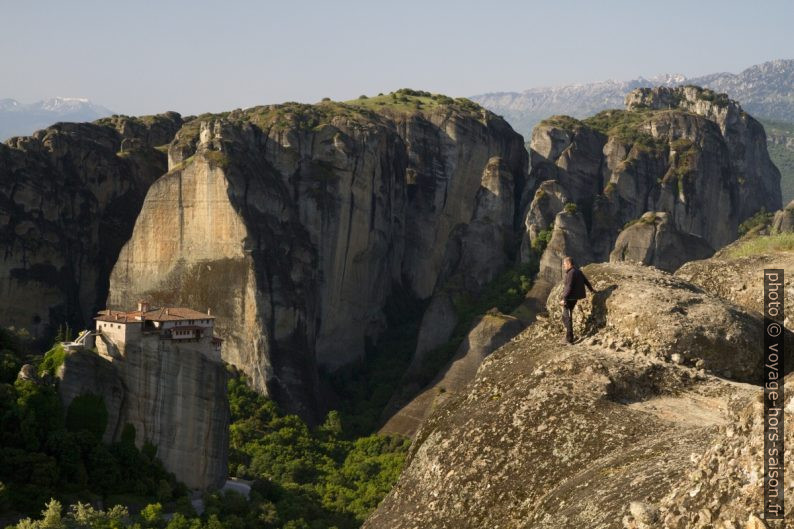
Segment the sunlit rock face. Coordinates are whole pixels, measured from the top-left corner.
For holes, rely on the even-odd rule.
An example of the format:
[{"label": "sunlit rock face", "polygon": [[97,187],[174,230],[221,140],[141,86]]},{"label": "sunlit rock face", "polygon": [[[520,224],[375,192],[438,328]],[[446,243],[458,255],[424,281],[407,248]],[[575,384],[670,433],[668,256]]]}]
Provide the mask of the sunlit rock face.
[{"label": "sunlit rock face", "polygon": [[422,300],[431,297],[439,286],[452,280],[475,293],[511,262],[517,224],[516,203],[526,180],[527,154],[521,138],[504,121],[473,104],[447,103],[407,110],[388,105],[377,110],[329,102],[312,106],[292,104],[236,111],[224,116],[201,117],[183,127],[169,147],[169,171],[150,187],[130,240],[123,248],[110,278],[110,307],[128,306],[143,296],[154,303],[206,307],[217,317],[218,333],[224,337],[224,360],[242,368],[256,388],[312,422],[323,412],[317,396],[317,367],[335,369],[362,357],[366,339],[376,339],[386,326],[383,308],[390,293],[398,289]]}]

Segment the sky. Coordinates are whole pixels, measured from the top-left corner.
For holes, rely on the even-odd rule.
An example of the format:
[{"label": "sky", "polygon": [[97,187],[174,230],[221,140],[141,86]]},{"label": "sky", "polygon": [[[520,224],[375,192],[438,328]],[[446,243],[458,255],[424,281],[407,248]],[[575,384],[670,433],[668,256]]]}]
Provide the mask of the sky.
[{"label": "sky", "polygon": [[676,73],[692,76],[724,71],[737,73],[749,66],[769,60],[794,57],[790,28],[794,25],[794,4],[789,0],[720,1],[700,0],[654,2],[605,0],[577,1],[406,1],[392,2],[282,0],[278,1],[88,0],[0,0],[0,99],[7,97],[26,103],[55,96],[84,97],[120,113],[135,115],[175,110],[184,114],[221,111],[286,101],[315,102],[327,97],[340,101],[410,87],[459,97],[498,91],[520,91],[528,88]]}]

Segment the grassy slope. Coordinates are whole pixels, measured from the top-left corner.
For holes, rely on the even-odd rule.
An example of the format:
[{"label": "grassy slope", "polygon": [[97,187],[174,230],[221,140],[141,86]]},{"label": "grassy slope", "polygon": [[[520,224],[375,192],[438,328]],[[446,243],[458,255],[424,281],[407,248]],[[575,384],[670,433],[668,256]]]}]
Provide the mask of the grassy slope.
[{"label": "grassy slope", "polygon": [[747,238],[747,240],[733,247],[729,249],[728,256],[733,258],[763,254],[784,251],[794,251],[794,233],[781,233]]}]

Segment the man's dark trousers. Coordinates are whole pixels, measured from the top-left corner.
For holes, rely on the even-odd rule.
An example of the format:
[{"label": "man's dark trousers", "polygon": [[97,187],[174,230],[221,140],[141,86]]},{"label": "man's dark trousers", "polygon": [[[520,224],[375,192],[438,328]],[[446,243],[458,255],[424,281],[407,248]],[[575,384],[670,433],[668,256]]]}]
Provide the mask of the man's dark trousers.
[{"label": "man's dark trousers", "polygon": [[578,299],[565,299],[565,303],[562,312],[563,323],[564,323],[566,330],[566,342],[572,343],[574,338],[573,333],[573,311]]}]

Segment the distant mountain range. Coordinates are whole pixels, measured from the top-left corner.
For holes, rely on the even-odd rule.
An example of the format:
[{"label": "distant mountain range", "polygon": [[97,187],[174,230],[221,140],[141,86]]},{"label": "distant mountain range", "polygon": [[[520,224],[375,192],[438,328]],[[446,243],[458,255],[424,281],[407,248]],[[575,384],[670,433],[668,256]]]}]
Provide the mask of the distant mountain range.
[{"label": "distant mountain range", "polygon": [[0,99],[0,142],[14,136],[30,135],[37,130],[45,128],[57,122],[79,122],[92,121],[104,117],[112,115],[112,111],[83,98],[57,97],[28,104],[23,104],[13,99]]},{"label": "distant mountain range", "polygon": [[794,122],[794,60],[776,60],[750,67],[738,74],[718,73],[691,78],[680,75],[661,75],[647,79],[642,77],[627,81],[608,81],[555,87],[531,88],[522,92],[502,92],[477,95],[470,98],[503,117],[528,140],[532,129],[540,120],[555,114],[564,114],[579,118],[587,117],[605,109],[622,108],[625,95],[633,89],[660,85],[669,86],[692,84],[727,93],[733,99],[739,101],[744,109],[755,117],[773,121]]}]

